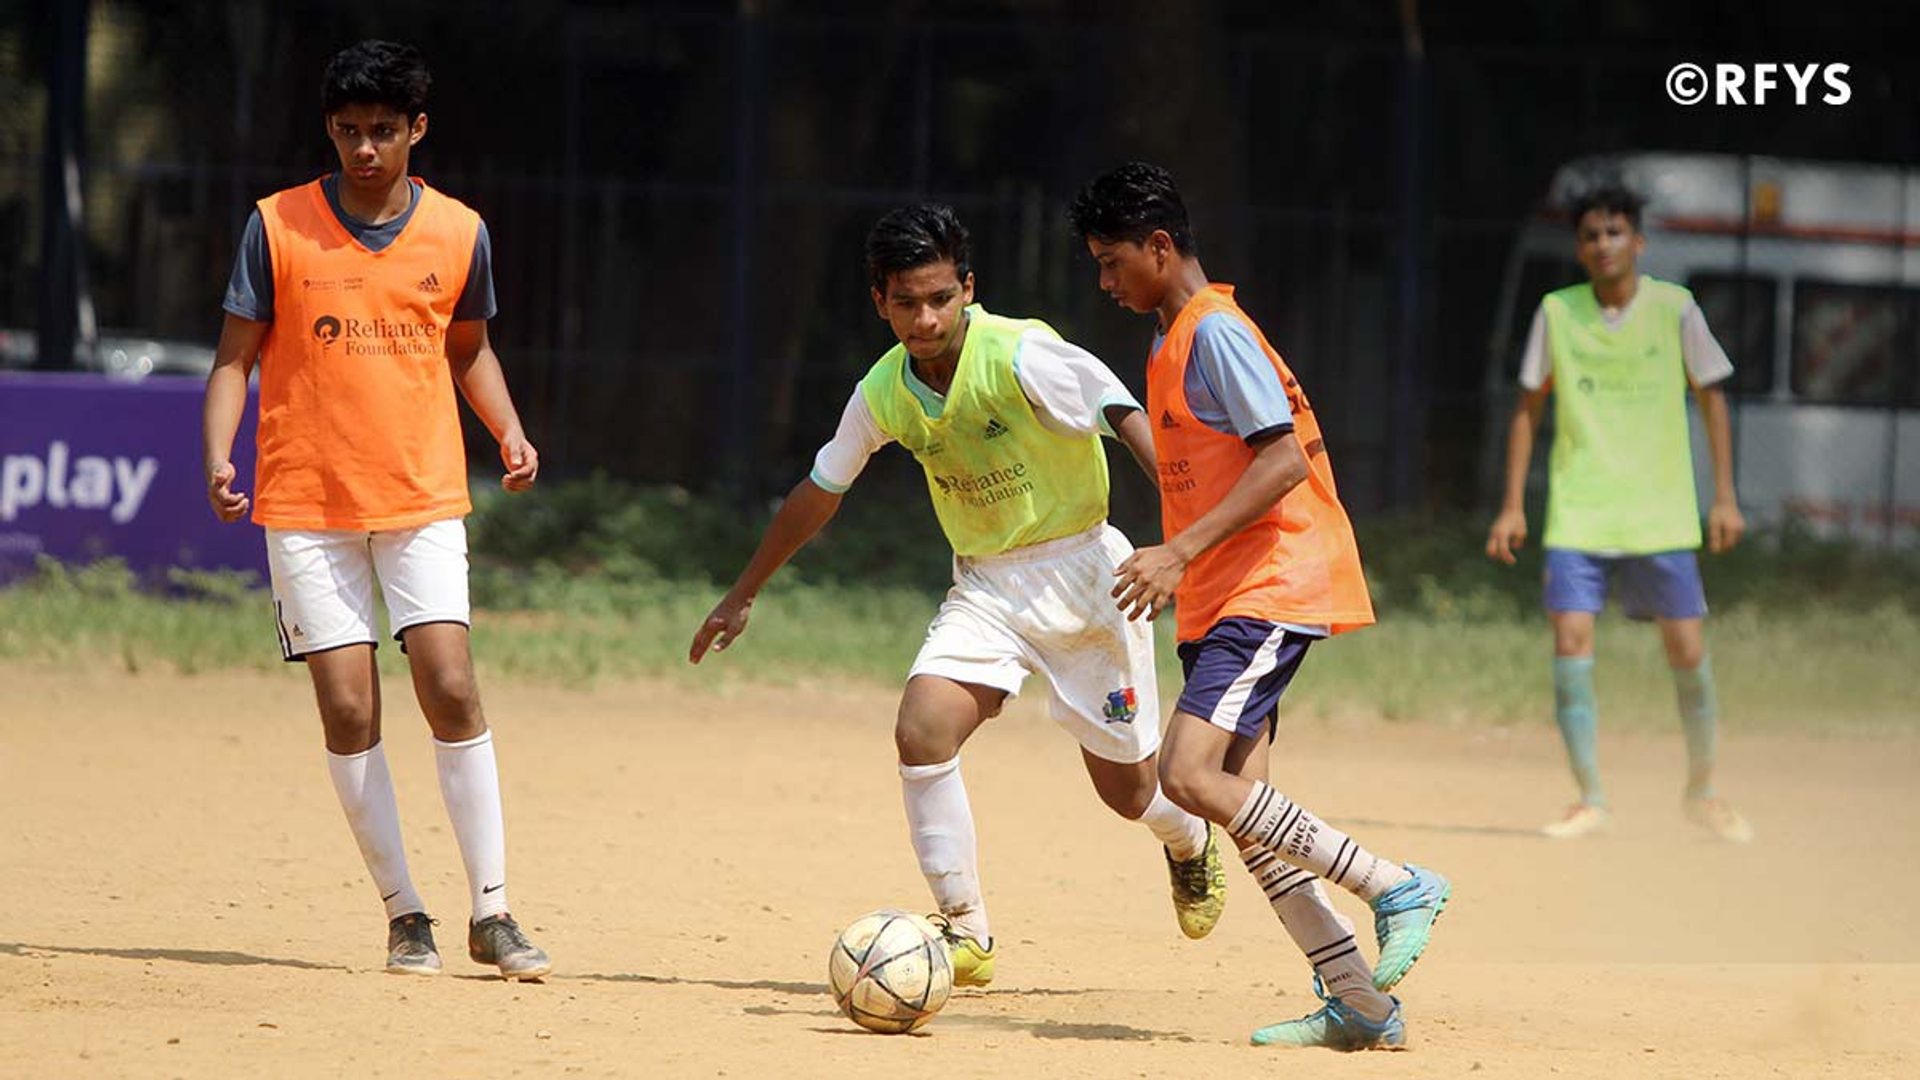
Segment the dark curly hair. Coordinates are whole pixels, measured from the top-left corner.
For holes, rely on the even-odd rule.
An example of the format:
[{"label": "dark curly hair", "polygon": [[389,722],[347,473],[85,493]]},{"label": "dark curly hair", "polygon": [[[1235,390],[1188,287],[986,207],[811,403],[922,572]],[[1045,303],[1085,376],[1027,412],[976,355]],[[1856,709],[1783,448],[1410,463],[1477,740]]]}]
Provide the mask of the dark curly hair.
[{"label": "dark curly hair", "polygon": [[1121,242],[1143,243],[1155,230],[1164,230],[1171,237],[1176,250],[1185,255],[1197,255],[1197,247],[1184,202],[1169,172],[1158,165],[1131,161],[1096,178],[1081,189],[1068,209],[1069,221],[1076,236],[1084,242],[1089,237],[1108,243]]},{"label": "dark curly hair", "polygon": [[1582,219],[1587,213],[1597,210],[1609,216],[1616,214],[1623,215],[1636,232],[1641,229],[1641,213],[1648,200],[1619,181],[1605,181],[1587,189],[1572,199],[1568,207],[1569,224],[1577,230]]},{"label": "dark curly hair", "polygon": [[366,40],[342,50],[331,59],[324,73],[322,93],[323,113],[330,115],[349,105],[364,104],[387,106],[404,115],[410,122],[424,112],[432,78],[422,55],[414,46],[378,40]]},{"label": "dark curly hair", "polygon": [[882,216],[869,232],[865,244],[866,263],[872,287],[883,294],[891,275],[941,261],[952,261],[958,277],[963,283],[970,272],[970,237],[950,206],[929,203],[898,208]]}]

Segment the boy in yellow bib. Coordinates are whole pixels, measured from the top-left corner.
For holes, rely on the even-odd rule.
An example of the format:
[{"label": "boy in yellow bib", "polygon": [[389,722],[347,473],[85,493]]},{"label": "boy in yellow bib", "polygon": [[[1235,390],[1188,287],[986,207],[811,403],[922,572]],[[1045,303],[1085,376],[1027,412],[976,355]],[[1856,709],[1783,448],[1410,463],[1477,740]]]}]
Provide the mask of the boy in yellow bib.
[{"label": "boy in yellow bib", "polygon": [[954,551],[954,582],[909,673],[894,731],[914,852],[935,898],[959,985],[984,985],[992,979],[995,953],[977,868],[975,829],[959,766],[959,748],[1035,672],[1050,683],[1052,716],[1079,740],[1089,776],[1102,800],[1119,815],[1145,824],[1165,846],[1178,922],[1190,938],[1208,934],[1223,909],[1225,881],[1210,827],[1168,800],[1157,785],[1158,701],[1151,632],[1144,623],[1130,623],[1106,598],[1116,569],[1133,548],[1106,520],[1109,488],[1102,433],[1120,438],[1151,477],[1156,472],[1151,430],[1137,401],[1096,357],[1064,341],[1043,322],[993,315],[974,303],[968,235],[949,207],[922,204],[890,212],[870,232],[866,248],[874,305],[899,340],[856,386],[836,432],[771,522],[749,564],[694,636],[689,660],[726,648],[744,632],[754,598],[770,577],[826,524],[872,453],[896,441],[921,462],[939,521]]},{"label": "boy in yellow bib", "polygon": [[1510,423],[1503,508],[1490,529],[1486,554],[1510,565],[1527,535],[1523,501],[1535,430],[1551,395],[1556,412],[1546,530],[1545,603],[1555,639],[1554,675],[1556,715],[1581,798],[1543,831],[1566,840],[1602,830],[1609,821],[1595,751],[1596,710],[1593,686],[1593,627],[1612,583],[1631,618],[1657,620],[1676,687],[1690,764],[1683,805],[1689,818],[1727,841],[1751,839],[1748,822],[1712,788],[1718,706],[1702,633],[1706,604],[1695,553],[1702,543],[1685,402],[1690,385],[1698,400],[1712,456],[1716,490],[1708,520],[1708,548],[1715,553],[1732,548],[1745,530],[1733,487],[1729,426],[1722,383],[1733,371],[1688,289],[1637,273],[1637,258],[1646,245],[1638,224],[1642,200],[1618,185],[1602,185],[1572,206],[1577,255],[1591,281],[1548,293],[1533,321],[1521,371],[1522,394]]}]

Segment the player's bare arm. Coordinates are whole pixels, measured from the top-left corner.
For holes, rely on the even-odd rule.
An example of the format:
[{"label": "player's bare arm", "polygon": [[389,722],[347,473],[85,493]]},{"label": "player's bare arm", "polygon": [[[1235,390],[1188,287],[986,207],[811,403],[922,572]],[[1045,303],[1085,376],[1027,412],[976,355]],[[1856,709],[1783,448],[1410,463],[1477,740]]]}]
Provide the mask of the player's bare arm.
[{"label": "player's bare arm", "polygon": [[502,487],[511,493],[529,490],[536,481],[539,463],[538,451],[527,439],[512,401],[497,355],[491,348],[485,320],[473,319],[452,322],[447,332],[446,352],[455,381],[469,405],[497,440],[506,472],[502,479]]},{"label": "player's bare arm", "polygon": [[770,523],[750,561],[695,634],[689,650],[689,662],[698,664],[709,650],[724,651],[745,631],[754,598],[767,581],[835,515],[844,496],[826,490],[807,478],[794,487]]},{"label": "player's bare arm", "polygon": [[1550,384],[1535,390],[1523,390],[1510,419],[1502,507],[1491,527],[1485,551],[1489,557],[1510,565],[1516,562],[1515,554],[1524,544],[1528,532],[1524,509],[1525,485],[1536,433],[1546,408],[1551,389]]},{"label": "player's bare arm", "polygon": [[1714,494],[1708,517],[1708,550],[1716,554],[1729,550],[1739,542],[1745,531],[1744,518],[1738,506],[1733,474],[1731,434],[1728,409],[1724,391],[1719,385],[1696,388],[1695,393],[1709,444],[1714,480]]},{"label": "player's bare arm", "polygon": [[1110,405],[1103,411],[1110,427],[1127,447],[1150,481],[1157,482],[1157,455],[1152,440],[1152,429],[1146,418],[1143,410],[1122,405]]},{"label": "player's bare arm", "polygon": [[247,513],[250,505],[249,495],[232,489],[237,474],[229,459],[246,404],[249,378],[270,323],[242,318],[228,313],[225,318],[203,401],[203,456],[209,501],[215,514],[224,522],[237,521]]},{"label": "player's bare arm", "polygon": [[1161,545],[1142,548],[1129,557],[1114,571],[1118,580],[1111,594],[1130,619],[1156,618],[1171,600],[1191,561],[1241,530],[1270,509],[1309,475],[1308,464],[1296,436],[1290,432],[1254,443],[1255,456],[1223,499],[1186,529]]}]

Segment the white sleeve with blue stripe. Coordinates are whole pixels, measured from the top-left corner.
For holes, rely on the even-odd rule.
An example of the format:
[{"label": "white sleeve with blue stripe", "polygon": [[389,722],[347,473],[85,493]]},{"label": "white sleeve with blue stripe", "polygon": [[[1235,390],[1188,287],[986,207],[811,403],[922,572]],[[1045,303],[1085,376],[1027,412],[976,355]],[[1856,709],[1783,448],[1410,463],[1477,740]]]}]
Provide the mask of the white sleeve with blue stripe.
[{"label": "white sleeve with blue stripe", "polygon": [[1109,367],[1093,354],[1048,332],[1035,329],[1022,335],[1015,357],[1015,374],[1042,425],[1060,435],[1115,435],[1106,421],[1105,408],[1116,405],[1136,411],[1143,407]]}]

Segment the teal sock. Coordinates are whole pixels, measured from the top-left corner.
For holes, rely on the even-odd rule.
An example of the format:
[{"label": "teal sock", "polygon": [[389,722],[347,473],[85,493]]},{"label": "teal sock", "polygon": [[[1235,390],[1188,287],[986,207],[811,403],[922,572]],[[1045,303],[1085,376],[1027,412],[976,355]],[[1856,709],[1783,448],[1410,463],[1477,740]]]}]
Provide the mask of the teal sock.
[{"label": "teal sock", "polygon": [[1699,666],[1691,670],[1672,668],[1676,687],[1679,711],[1685,737],[1689,762],[1688,797],[1704,797],[1712,795],[1712,776],[1715,760],[1717,725],[1717,699],[1710,660],[1703,658]]},{"label": "teal sock", "polygon": [[1583,803],[1604,807],[1605,801],[1599,778],[1596,741],[1597,715],[1593,679],[1594,658],[1590,656],[1578,657],[1560,657],[1554,659],[1555,715],[1568,755],[1570,767],[1579,786]]}]

